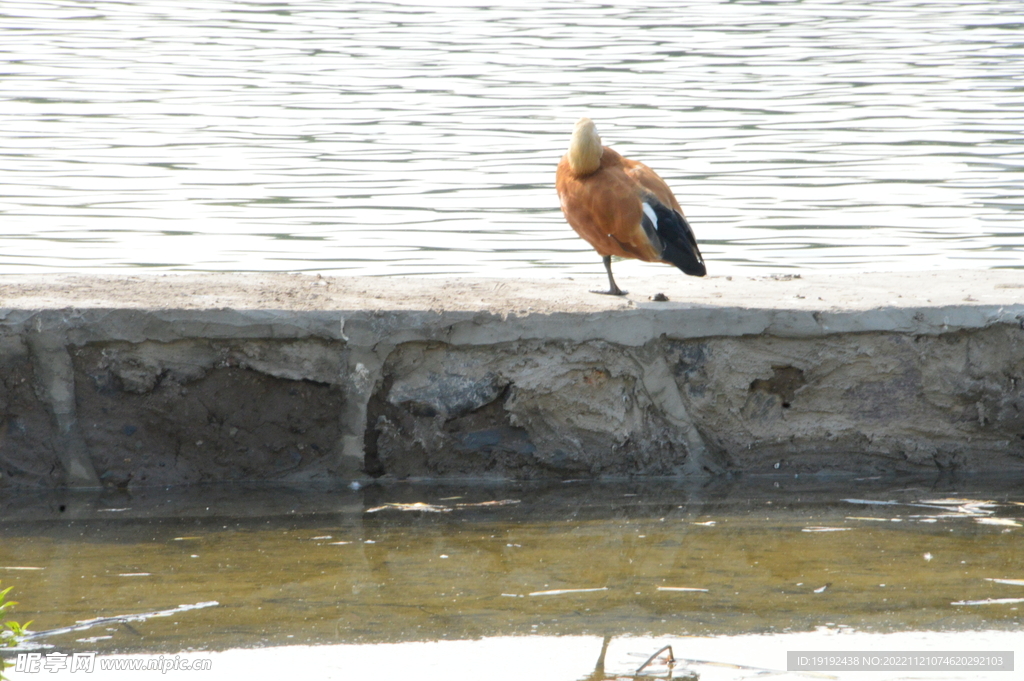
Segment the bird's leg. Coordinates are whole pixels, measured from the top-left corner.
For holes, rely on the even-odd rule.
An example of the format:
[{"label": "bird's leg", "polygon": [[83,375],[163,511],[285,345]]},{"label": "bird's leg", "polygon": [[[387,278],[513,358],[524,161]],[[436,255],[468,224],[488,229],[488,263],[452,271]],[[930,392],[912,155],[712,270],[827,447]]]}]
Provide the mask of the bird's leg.
[{"label": "bird's leg", "polygon": [[603,262],[608,275],[609,285],[609,291],[600,291],[592,290],[591,292],[609,295],[622,296],[626,295],[628,291],[621,290],[616,284],[612,275],[611,264],[611,256],[609,255],[603,257]]}]

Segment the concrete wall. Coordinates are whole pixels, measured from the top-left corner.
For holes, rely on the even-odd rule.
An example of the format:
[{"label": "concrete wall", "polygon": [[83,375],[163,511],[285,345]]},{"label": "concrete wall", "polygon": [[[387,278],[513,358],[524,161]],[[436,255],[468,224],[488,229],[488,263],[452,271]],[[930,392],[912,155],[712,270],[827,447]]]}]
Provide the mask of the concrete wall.
[{"label": "concrete wall", "polygon": [[[234,480],[350,479],[367,475],[512,478],[714,474],[732,471],[777,473],[842,472],[866,474],[913,470],[1024,472],[1024,276],[1008,271],[928,274],[689,279],[674,275],[636,282],[627,300],[586,293],[589,282],[399,280],[227,275],[133,278],[0,278],[0,485],[149,485]],[[655,292],[668,293],[669,302],[649,302]]]}]

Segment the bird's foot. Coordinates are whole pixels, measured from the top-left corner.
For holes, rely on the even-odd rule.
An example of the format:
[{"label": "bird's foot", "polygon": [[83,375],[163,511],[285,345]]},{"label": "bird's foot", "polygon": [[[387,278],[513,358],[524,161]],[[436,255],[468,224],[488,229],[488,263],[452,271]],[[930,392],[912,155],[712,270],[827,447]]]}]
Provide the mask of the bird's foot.
[{"label": "bird's foot", "polygon": [[600,290],[590,290],[591,293],[606,295],[620,296],[624,296],[628,294],[628,291],[620,289],[617,286],[616,288],[604,291]]}]

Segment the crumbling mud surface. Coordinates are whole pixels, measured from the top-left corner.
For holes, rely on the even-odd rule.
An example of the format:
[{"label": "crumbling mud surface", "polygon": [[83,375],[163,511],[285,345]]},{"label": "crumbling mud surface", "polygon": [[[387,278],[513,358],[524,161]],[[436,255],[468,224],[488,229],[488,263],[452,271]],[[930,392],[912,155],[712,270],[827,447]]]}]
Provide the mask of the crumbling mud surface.
[{"label": "crumbling mud surface", "polygon": [[832,470],[861,473],[938,469],[945,471],[1020,470],[1024,460],[1024,331],[1014,324],[970,332],[961,331],[933,336],[885,333],[856,334],[818,339],[745,338],[673,343],[667,352],[682,393],[711,450],[728,456],[732,469],[754,472]]},{"label": "crumbling mud surface", "polygon": [[[755,337],[693,341],[656,341],[640,350],[598,342],[579,346],[534,342],[500,348],[472,349],[417,345],[398,348],[388,362],[371,433],[380,471],[400,475],[468,475],[472,474],[581,476],[620,475],[677,475],[684,472],[692,447],[647,386],[659,370],[668,371],[703,445],[701,468],[706,471],[872,473],[936,469],[945,471],[1020,470],[1024,464],[1024,332],[1017,326],[1003,326],[973,333],[959,332],[932,337],[876,333],[808,340]],[[664,368],[648,360],[664,357]]]},{"label": "crumbling mud surface", "polygon": [[64,471],[58,452],[58,441],[47,406],[37,395],[34,367],[28,345],[21,335],[0,330],[0,472],[4,477],[0,482],[32,483],[50,486],[59,484],[64,479]]},{"label": "crumbling mud surface", "polygon": [[605,475],[680,475],[689,450],[680,432],[662,415],[643,386],[643,368],[629,352],[601,341],[582,345],[533,341],[482,348],[457,348],[440,344],[409,343],[394,350],[384,367],[388,379],[374,397],[376,408],[368,437],[373,443],[379,471],[399,475],[494,475],[510,477],[585,477]]},{"label": "crumbling mud surface", "polygon": [[[280,378],[258,369],[267,354],[287,355],[277,343],[253,342],[239,344],[181,341],[170,344],[147,343],[137,344],[118,343],[83,347],[73,352],[78,420],[101,482],[122,486],[130,484],[171,484],[326,475],[340,436],[339,416],[344,402],[339,388],[321,380]],[[305,354],[327,354],[327,348],[314,345]]]},{"label": "crumbling mud surface", "polygon": [[[564,302],[587,284],[560,282],[539,287],[524,284],[504,309],[495,300],[505,283],[353,280],[263,276],[246,296],[235,290],[246,282],[227,276],[153,279],[136,299],[127,281],[62,279],[0,286],[0,485],[126,487],[229,481],[339,481],[370,477],[559,479],[639,476],[706,476],[728,473],[998,472],[1024,475],[1024,292],[1007,273],[973,274],[929,287],[930,299],[899,301],[915,280],[894,281],[895,290],[871,290],[845,306],[812,304],[857,281],[781,279],[700,282],[688,301],[676,282],[657,282],[673,303],[656,303],[596,296],[580,304]],[[110,297],[128,296],[118,307],[96,299],[105,281]],[[780,294],[775,306],[763,305],[768,287]],[[210,308],[195,303],[212,298],[231,306]]]}]

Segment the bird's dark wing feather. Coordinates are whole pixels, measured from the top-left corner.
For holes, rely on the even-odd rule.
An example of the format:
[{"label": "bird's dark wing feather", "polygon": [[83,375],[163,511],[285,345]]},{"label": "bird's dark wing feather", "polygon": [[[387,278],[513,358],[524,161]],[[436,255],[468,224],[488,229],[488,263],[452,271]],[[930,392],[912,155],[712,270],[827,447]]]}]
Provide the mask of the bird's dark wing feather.
[{"label": "bird's dark wing feather", "polygon": [[[699,276],[706,276],[706,268],[691,227],[683,215],[665,205],[652,195],[648,195],[643,198],[644,205],[651,210],[645,209],[641,224],[650,241],[661,250],[662,259],[671,263],[688,275]],[[651,211],[654,215],[654,219],[651,218]]]}]

